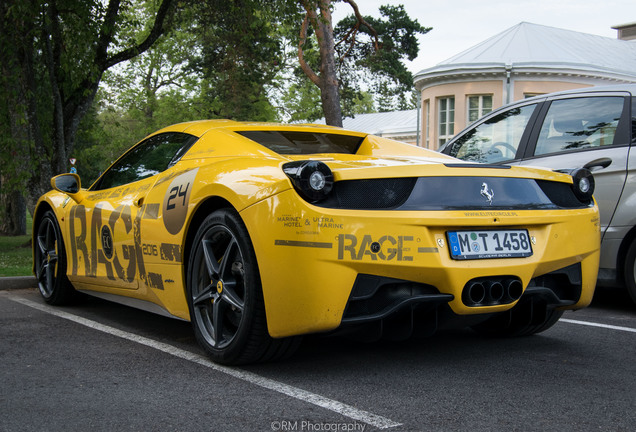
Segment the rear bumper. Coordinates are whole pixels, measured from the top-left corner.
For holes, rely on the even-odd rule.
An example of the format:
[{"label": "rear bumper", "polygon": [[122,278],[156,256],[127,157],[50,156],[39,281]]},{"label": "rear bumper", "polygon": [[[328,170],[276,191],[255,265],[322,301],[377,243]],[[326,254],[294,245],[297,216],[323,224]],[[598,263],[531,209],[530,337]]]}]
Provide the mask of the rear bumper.
[{"label": "rear bumper", "polygon": [[[341,321],[342,325],[365,323],[385,319],[399,313],[404,309],[416,307],[420,310],[432,309],[451,302],[454,298],[453,294],[442,293],[435,287],[429,285],[396,279],[362,274],[357,277]],[[527,288],[517,295],[504,289],[501,295],[495,295],[486,288],[481,303],[471,302],[467,299],[465,293],[472,287],[471,282],[467,283],[462,293],[464,303],[477,307],[484,305],[507,304],[511,305],[520,300],[539,299],[549,308],[568,307],[576,304],[580,300],[582,289],[582,280],[581,265],[578,263],[532,279]],[[504,277],[492,279],[496,283],[512,279]],[[485,278],[481,286],[486,286],[489,279]]]},{"label": "rear bumper", "polygon": [[[591,302],[598,270],[600,235],[597,209],[500,211],[495,212],[444,211],[357,211],[317,208],[299,199],[293,191],[287,191],[244,210],[242,214],[255,248],[261,276],[269,332],[274,337],[333,330],[342,325],[365,321],[380,321],[405,308],[423,310],[422,315],[440,305],[447,305],[454,316],[486,316],[511,309],[526,295],[549,297],[554,307],[575,309],[587,306]],[[510,228],[526,228],[533,239],[533,255],[526,258],[506,258],[460,261],[451,259],[446,240],[446,231],[460,228],[502,229]],[[519,280],[522,289],[514,299],[469,303],[462,297],[470,281],[511,280]],[[538,288],[546,288],[546,274],[560,275],[557,279],[572,278],[562,270],[573,266],[579,269],[575,287],[563,293],[555,286],[548,286],[549,293]],[[367,313],[361,312],[366,297],[370,309]],[[392,283],[396,287],[385,292]]]}]

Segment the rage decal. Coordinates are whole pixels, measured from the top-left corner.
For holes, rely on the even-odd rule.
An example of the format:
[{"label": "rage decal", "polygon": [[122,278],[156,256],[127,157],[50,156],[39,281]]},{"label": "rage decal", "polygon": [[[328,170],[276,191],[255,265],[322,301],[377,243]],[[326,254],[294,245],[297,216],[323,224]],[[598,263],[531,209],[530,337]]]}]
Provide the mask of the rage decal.
[{"label": "rage decal", "polygon": [[174,178],[167,190],[162,207],[163,213],[163,222],[168,232],[174,235],[179,233],[185,223],[192,185],[198,171],[198,168],[182,174]]},{"label": "rage decal", "polygon": [[389,235],[376,236],[368,235],[338,234],[336,238],[336,243],[308,241],[278,239],[273,243],[277,246],[287,246],[309,248],[331,249],[335,247],[337,251],[337,257],[339,261],[345,260],[360,261],[364,260],[379,261],[401,261],[408,262],[413,261],[416,255],[438,253],[440,249],[436,247],[416,246],[422,239],[411,236],[399,235],[395,236]]},{"label": "rage decal", "polygon": [[[163,243],[160,246],[141,242],[141,219],[156,220],[160,204],[151,203],[143,206],[133,215],[131,206],[123,205],[115,208],[108,216],[100,203],[96,205],[92,214],[82,205],[75,206],[70,213],[69,223],[71,262],[71,275],[76,276],[81,275],[96,278],[101,272],[111,281],[119,280],[131,283],[137,278],[156,289],[164,289],[161,274],[147,272],[144,259],[147,255],[151,257],[160,255],[162,261],[180,263],[182,257],[180,245]],[[123,224],[123,233],[130,241],[116,243],[113,234],[117,223]]]},{"label": "rage decal", "polygon": [[407,254],[412,251],[410,245],[415,239],[411,236],[397,236],[397,238],[389,235],[385,235],[376,240],[370,235],[364,235],[361,239],[355,235],[347,234],[337,236],[338,242],[338,259],[341,260],[347,257],[353,260],[361,260],[365,257],[369,257],[373,261],[377,260],[388,261],[394,260],[401,261],[413,261],[413,256]]}]

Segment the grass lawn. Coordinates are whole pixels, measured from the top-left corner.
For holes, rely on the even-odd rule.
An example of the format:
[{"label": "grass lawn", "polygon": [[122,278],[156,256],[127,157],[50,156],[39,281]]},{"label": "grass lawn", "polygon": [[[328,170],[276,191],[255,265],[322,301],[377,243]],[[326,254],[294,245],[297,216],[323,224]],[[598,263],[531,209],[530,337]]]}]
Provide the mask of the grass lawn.
[{"label": "grass lawn", "polygon": [[32,262],[31,241],[32,219],[27,212],[27,235],[11,237],[0,236],[0,277],[13,276],[28,276],[32,275]]}]

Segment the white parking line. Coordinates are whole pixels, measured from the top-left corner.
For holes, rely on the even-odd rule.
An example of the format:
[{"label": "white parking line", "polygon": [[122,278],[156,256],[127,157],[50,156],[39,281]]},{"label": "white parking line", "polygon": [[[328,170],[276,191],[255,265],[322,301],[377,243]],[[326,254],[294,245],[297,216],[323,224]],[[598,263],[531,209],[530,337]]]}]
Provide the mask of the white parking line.
[{"label": "white parking line", "polygon": [[368,412],[329,398],[246,371],[216,364],[204,356],[186,351],[170,345],[112,327],[62,311],[53,307],[16,296],[8,296],[9,299],[35,309],[82,325],[90,328],[153,348],[163,352],[198,364],[214,370],[259,386],[329,410],[352,419],[381,429],[385,429],[402,425],[385,417]]},{"label": "white parking line", "polygon": [[636,329],[633,328],[617,326],[598,323],[584,321],[565,319],[562,318],[558,321],[568,323],[589,326],[603,328],[614,330],[629,332],[636,333]]}]

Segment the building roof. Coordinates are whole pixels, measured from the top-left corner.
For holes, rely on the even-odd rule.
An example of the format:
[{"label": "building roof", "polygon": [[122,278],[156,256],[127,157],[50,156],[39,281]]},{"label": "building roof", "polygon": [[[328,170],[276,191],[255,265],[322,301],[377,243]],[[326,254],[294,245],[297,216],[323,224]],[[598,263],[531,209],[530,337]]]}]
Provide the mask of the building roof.
[{"label": "building roof", "polygon": [[496,69],[510,67],[517,69],[576,71],[604,78],[631,81],[636,80],[636,42],[616,39],[525,22],[522,22],[446,60],[431,68],[425,69],[416,74],[415,82],[435,76],[447,75],[450,71],[477,69]]},{"label": "building roof", "polygon": [[[416,130],[417,116],[417,109],[400,111],[360,114],[356,114],[354,118],[343,118],[343,128],[356,131],[380,136],[410,134],[414,134]],[[314,122],[320,124],[325,124],[324,118]]]}]

